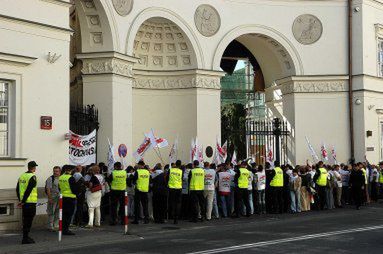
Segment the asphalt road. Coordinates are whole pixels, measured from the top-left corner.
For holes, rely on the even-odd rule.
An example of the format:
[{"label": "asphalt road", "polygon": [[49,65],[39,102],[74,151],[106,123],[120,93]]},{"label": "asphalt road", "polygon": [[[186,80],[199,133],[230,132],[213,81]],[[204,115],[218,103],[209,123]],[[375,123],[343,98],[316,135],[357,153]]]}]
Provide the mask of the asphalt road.
[{"label": "asphalt road", "polygon": [[[117,253],[198,253],[202,254],[213,253],[321,253],[329,252],[346,253],[383,253],[383,243],[382,239],[383,227],[383,205],[377,205],[365,208],[359,211],[350,208],[320,212],[312,212],[294,215],[289,214],[278,216],[255,216],[251,218],[229,219],[195,224],[189,223],[185,228],[168,225],[147,230],[145,233],[139,234],[137,227],[131,229],[131,234],[140,236],[126,241],[111,244],[105,243],[101,245],[94,243],[90,246],[78,247],[74,249],[67,249],[64,253],[106,253],[110,254]],[[51,253],[62,253],[61,251]]]},{"label": "asphalt road", "polygon": [[[98,231],[94,231],[82,229],[77,231],[75,237],[70,239],[66,238],[61,244],[57,244],[54,236],[47,236],[47,241],[38,243],[25,249],[25,246],[15,245],[6,253],[55,253],[75,254],[80,253],[101,253],[105,254],[124,253],[189,253],[202,254],[225,253],[343,253],[383,253],[383,204],[364,207],[358,211],[351,208],[347,208],[320,212],[316,211],[298,214],[293,214],[254,216],[250,218],[213,220],[213,221],[195,224],[187,222],[183,222],[176,226],[171,224],[159,225],[155,224],[130,226],[130,235],[124,236],[118,232],[119,228],[103,227]],[[37,235],[37,240],[43,240],[42,236]],[[0,253],[2,253],[0,243]]]}]

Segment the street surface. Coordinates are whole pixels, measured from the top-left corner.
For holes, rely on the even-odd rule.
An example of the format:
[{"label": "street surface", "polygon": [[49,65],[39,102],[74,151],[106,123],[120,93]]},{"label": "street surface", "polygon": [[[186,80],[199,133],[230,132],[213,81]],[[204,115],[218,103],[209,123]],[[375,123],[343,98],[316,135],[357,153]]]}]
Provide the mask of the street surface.
[{"label": "street surface", "polygon": [[130,235],[122,235],[123,227],[119,226],[114,227],[104,226],[99,229],[90,230],[86,229],[75,229],[76,237],[64,237],[62,243],[57,243],[57,234],[48,232],[44,230],[34,230],[31,235],[38,243],[34,245],[23,246],[19,244],[21,238],[20,233],[0,233],[0,253],[63,253],[67,254],[94,253],[105,253],[109,254],[122,253],[189,253],[202,254],[225,253],[361,253],[383,253],[383,204],[374,204],[357,211],[351,207],[347,208],[320,212],[315,211],[298,214],[268,215],[260,216],[256,215],[251,218],[213,220],[209,222],[199,223],[182,222],[178,225],[167,224],[161,225],[154,224],[144,225],[130,225]]}]

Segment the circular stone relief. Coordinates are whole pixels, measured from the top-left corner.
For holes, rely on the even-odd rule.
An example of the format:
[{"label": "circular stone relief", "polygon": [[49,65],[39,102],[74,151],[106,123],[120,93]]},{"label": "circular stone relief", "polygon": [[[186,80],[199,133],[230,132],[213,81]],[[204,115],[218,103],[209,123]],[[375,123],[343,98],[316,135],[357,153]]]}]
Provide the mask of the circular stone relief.
[{"label": "circular stone relief", "polygon": [[133,5],[133,0],[112,0],[113,5],[117,13],[122,16],[126,16],[131,12]]},{"label": "circular stone relief", "polygon": [[215,8],[210,5],[204,4],[198,7],[196,11],[194,16],[195,24],[199,32],[203,35],[207,37],[213,36],[214,35],[218,32],[219,28],[220,28],[221,22],[219,14]]},{"label": "circular stone relief", "polygon": [[302,44],[307,45],[312,44],[319,40],[321,36],[323,31],[323,27],[321,22],[316,16],[309,14],[305,14],[297,17],[294,22],[292,28],[295,39]]}]

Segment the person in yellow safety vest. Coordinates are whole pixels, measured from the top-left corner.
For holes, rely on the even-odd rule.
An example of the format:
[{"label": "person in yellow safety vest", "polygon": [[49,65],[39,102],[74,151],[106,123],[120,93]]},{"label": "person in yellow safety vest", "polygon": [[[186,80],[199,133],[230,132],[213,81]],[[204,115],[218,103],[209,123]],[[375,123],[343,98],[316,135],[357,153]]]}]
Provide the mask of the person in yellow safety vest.
[{"label": "person in yellow safety vest", "polygon": [[378,201],[379,185],[379,176],[378,167],[374,165],[370,165],[371,170],[370,172],[371,175],[369,180],[370,182],[371,196],[370,194],[371,201],[376,202]]},{"label": "person in yellow safety vest", "polygon": [[383,162],[380,162],[379,165],[379,190],[381,191],[379,191],[381,199],[383,196]]},{"label": "person in yellow safety vest", "polygon": [[182,162],[178,159],[175,164],[175,167],[170,167],[169,172],[166,177],[168,189],[169,189],[169,202],[170,208],[169,206],[170,215],[172,216],[174,224],[178,224],[178,219],[180,214],[181,204],[182,191],[183,171],[181,170]]},{"label": "person in yellow safety vest", "polygon": [[322,210],[325,208],[326,204],[326,190],[328,173],[326,169],[324,167],[324,163],[321,161],[319,161],[317,165],[316,173],[315,174],[313,180],[315,182],[319,200],[318,208]]},{"label": "person in yellow safety vest", "polygon": [[38,198],[37,191],[37,179],[35,175],[36,167],[38,166],[35,161],[30,161],[28,164],[28,171],[22,174],[19,178],[17,184],[16,191],[19,202],[18,207],[22,209],[23,236],[22,240],[22,244],[32,244],[36,242],[33,239],[29,237],[29,232],[30,232],[33,220],[36,214],[36,206]]},{"label": "person in yellow safety vest", "polygon": [[242,210],[242,204],[245,204],[246,210],[246,216],[249,217],[251,216],[251,210],[249,200],[249,192],[248,188],[249,184],[250,173],[246,166],[248,166],[246,161],[242,161],[240,167],[235,169],[235,175],[234,179],[235,185],[235,197],[236,201],[235,206],[235,216],[233,216],[237,218],[240,217]]},{"label": "person in yellow safety vest", "polygon": [[360,162],[357,164],[359,168],[360,168],[363,173],[365,184],[365,189],[364,189],[362,197],[363,197],[363,203],[369,203],[370,201],[368,190],[369,180],[368,182],[369,176],[368,172],[369,173],[366,169],[367,168],[365,164],[361,162]]},{"label": "person in yellow safety vest", "polygon": [[143,161],[139,161],[138,166],[138,168],[133,177],[133,183],[135,186],[135,195],[134,199],[135,215],[135,220],[131,223],[136,224],[140,223],[139,222],[140,209],[140,205],[142,205],[144,217],[144,223],[147,224],[149,223],[148,199],[149,185],[150,187],[151,180],[151,176],[149,170],[145,167],[145,163]]},{"label": "person in yellow safety vest", "polygon": [[[199,220],[203,221],[206,214],[204,194],[204,183],[205,173],[204,169],[200,168],[199,163],[200,165],[199,161],[195,160],[193,163],[194,168],[189,172],[189,188],[190,198],[192,209],[192,217],[191,222],[197,222],[199,218],[198,218],[200,210],[201,219]],[[198,209],[199,206],[199,210]]]},{"label": "person in yellow safety vest", "polygon": [[[118,222],[118,218],[120,218],[120,223],[123,224],[124,220],[125,192],[127,189],[127,184],[128,180],[127,173],[122,167],[122,164],[119,162],[114,162],[114,169],[108,178],[108,182],[110,185],[110,196],[111,212],[111,216],[110,225],[115,226]],[[119,212],[117,210],[119,204]]]},{"label": "person in yellow safety vest", "polygon": [[272,213],[283,213],[283,203],[284,205],[283,196],[284,177],[284,173],[280,166],[280,162],[275,160],[274,164],[274,168],[270,175],[271,180],[270,185],[270,189],[272,196]]},{"label": "person in yellow safety vest", "polygon": [[59,178],[59,186],[60,192],[62,196],[62,231],[63,235],[75,235],[69,228],[73,214],[75,209],[76,201],[76,195],[78,191],[78,186],[73,176],[72,177],[72,172],[75,167],[70,165],[64,165],[62,169],[63,173]]}]

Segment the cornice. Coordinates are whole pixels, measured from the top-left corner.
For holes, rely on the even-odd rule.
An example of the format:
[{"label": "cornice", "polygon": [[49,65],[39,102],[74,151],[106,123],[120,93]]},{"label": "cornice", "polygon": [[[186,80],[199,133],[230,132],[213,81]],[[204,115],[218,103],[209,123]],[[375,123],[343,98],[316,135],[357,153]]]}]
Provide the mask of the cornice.
[{"label": "cornice", "polygon": [[35,57],[25,56],[13,54],[2,52],[0,52],[0,61],[11,62],[19,64],[26,66],[32,64],[37,58]]}]

